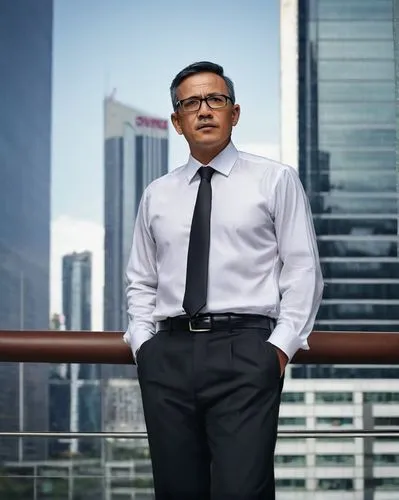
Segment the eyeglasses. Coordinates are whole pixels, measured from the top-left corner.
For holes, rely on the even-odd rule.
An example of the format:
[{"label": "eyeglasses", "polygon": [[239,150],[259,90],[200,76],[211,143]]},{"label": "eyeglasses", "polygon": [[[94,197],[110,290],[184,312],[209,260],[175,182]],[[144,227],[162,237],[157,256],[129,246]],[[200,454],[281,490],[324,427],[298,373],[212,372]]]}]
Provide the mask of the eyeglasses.
[{"label": "eyeglasses", "polygon": [[184,112],[195,112],[199,110],[201,106],[203,101],[205,101],[208,107],[212,109],[220,109],[226,107],[228,101],[233,102],[229,96],[221,94],[214,95],[208,96],[204,98],[189,98],[181,100],[176,103],[176,107],[180,108]]}]

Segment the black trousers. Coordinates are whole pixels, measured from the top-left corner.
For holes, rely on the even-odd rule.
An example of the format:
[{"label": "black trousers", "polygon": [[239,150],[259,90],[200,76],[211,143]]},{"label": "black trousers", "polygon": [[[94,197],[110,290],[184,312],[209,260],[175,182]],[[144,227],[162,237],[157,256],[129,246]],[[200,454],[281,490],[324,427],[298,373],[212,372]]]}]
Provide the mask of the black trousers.
[{"label": "black trousers", "polygon": [[152,463],[156,500],[275,500],[274,471],[274,459],[281,391],[283,385],[277,352],[267,339],[271,331],[257,328],[220,332],[194,333],[187,331],[161,331],[148,341],[143,344],[138,354],[137,364]]}]

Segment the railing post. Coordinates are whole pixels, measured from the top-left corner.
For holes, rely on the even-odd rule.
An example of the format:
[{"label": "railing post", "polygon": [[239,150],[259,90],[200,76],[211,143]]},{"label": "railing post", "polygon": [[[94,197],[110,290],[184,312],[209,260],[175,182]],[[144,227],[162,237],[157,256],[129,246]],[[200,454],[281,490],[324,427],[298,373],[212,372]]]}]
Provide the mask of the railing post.
[{"label": "railing post", "polygon": [[[374,437],[368,436],[363,439],[363,466],[364,488],[364,500],[374,500],[374,488],[372,480],[374,476],[373,471],[373,451]],[[367,431],[372,431],[374,428],[373,413],[372,404],[369,402],[363,402],[363,428]]]}]

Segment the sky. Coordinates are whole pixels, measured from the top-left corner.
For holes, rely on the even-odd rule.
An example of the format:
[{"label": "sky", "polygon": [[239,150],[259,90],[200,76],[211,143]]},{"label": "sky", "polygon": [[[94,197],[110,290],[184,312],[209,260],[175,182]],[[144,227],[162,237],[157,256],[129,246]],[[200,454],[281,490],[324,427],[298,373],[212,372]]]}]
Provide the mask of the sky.
[{"label": "sky", "polygon": [[[279,0],[204,0],[200,2],[177,0],[55,0],[54,6],[52,140],[51,306],[51,313],[61,312],[61,260],[63,255],[72,251],[89,250],[93,251],[93,329],[102,330],[103,256],[103,98],[114,90],[116,100],[168,119],[172,111],[168,88],[174,76],[186,65],[199,60],[209,60],[221,64],[234,82],[237,102],[241,105],[241,118],[232,135],[237,148],[279,159]],[[186,161],[188,150],[184,140],[170,126],[169,169],[173,169]]]}]

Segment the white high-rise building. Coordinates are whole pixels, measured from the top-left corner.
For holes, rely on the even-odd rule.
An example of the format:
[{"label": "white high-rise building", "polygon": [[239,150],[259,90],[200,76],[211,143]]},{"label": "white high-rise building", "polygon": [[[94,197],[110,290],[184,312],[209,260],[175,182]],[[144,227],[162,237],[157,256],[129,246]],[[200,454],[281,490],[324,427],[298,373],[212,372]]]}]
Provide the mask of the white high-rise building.
[{"label": "white high-rise building", "polygon": [[127,326],[127,311],[125,293],[124,274],[131,248],[134,225],[139,203],[144,190],[150,182],[168,172],[168,119],[154,116],[116,101],[113,97],[107,97],[104,101],[104,159],[105,177],[104,195],[105,242],[104,330],[123,331]]}]

